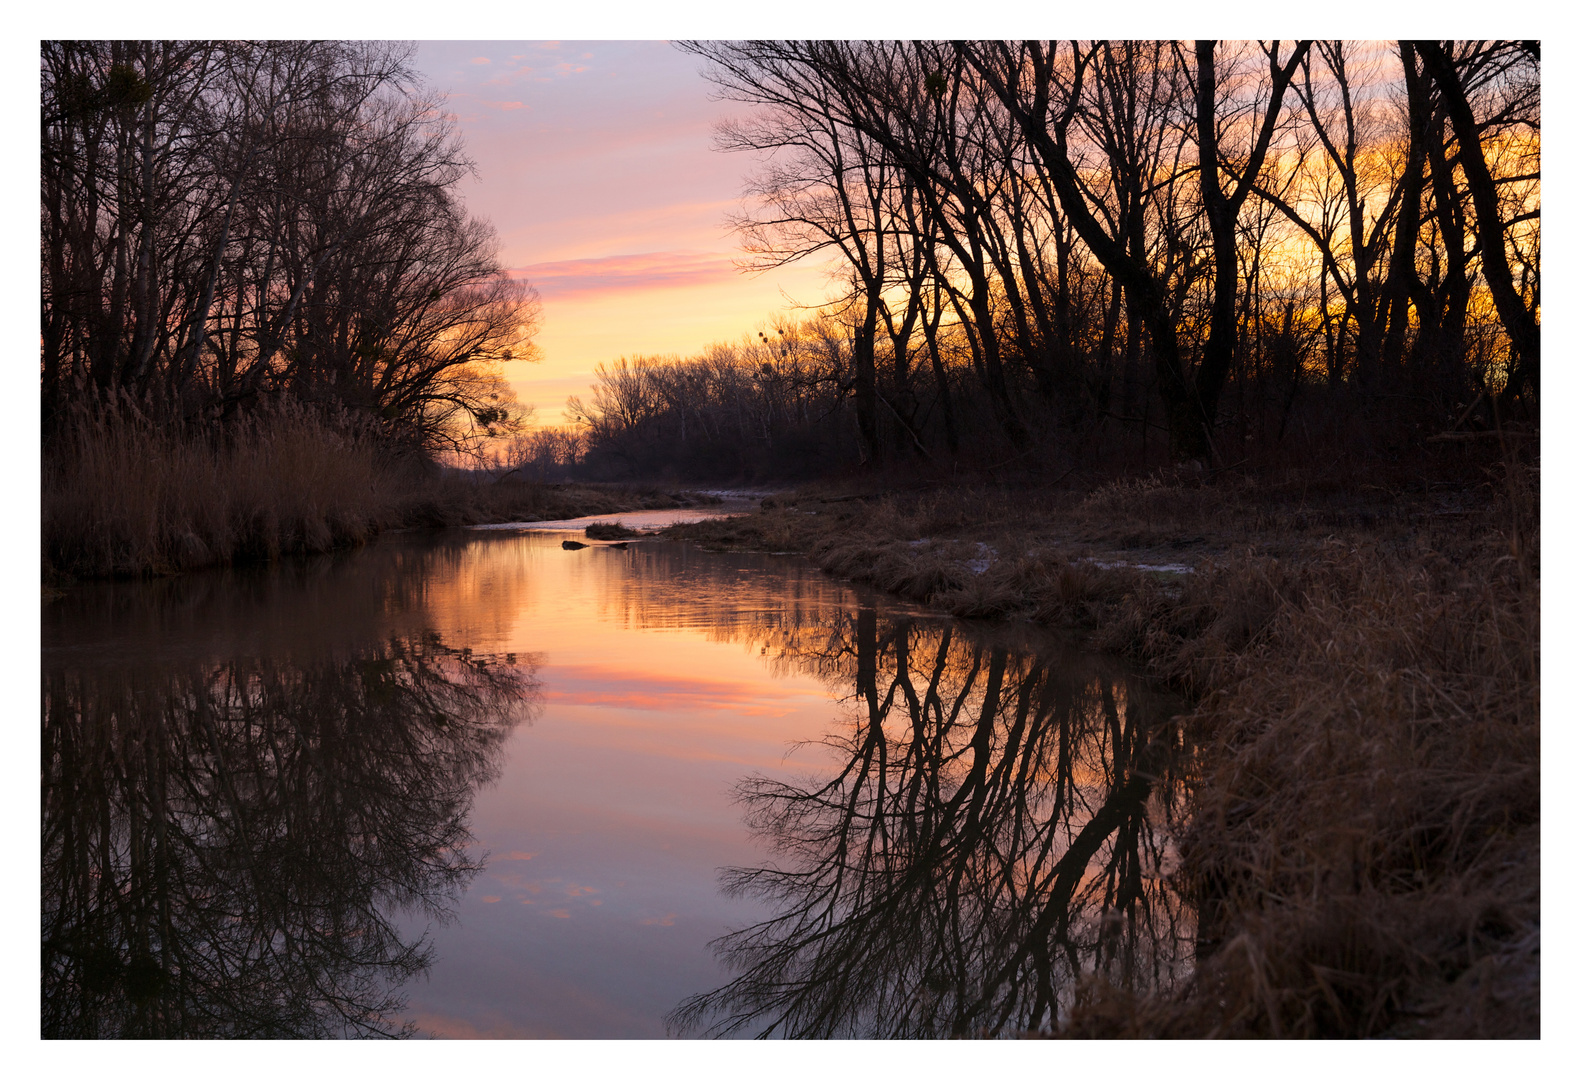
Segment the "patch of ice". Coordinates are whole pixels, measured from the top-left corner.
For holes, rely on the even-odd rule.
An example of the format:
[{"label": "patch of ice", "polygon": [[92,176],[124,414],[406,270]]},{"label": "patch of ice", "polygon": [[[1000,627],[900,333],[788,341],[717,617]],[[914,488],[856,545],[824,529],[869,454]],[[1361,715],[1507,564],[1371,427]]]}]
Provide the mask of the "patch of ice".
[{"label": "patch of ice", "polygon": [[783,493],[784,489],[752,489],[731,488],[727,489],[698,489],[695,493],[724,499],[759,499]]},{"label": "patch of ice", "polygon": [[1194,573],[1194,568],[1184,564],[1157,564],[1135,563],[1124,561],[1102,561],[1090,558],[1078,560],[1104,569],[1126,568],[1147,572],[1182,574]]},{"label": "patch of ice", "polygon": [[984,573],[992,564],[998,554],[995,549],[982,542],[978,542],[976,546],[978,553],[978,558],[972,559],[965,562],[965,566],[975,574]]}]

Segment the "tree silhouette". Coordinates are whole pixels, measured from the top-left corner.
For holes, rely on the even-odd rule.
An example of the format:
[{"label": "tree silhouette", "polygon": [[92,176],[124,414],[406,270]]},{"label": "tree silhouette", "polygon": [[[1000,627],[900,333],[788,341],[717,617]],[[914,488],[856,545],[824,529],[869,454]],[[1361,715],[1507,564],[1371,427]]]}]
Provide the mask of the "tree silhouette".
[{"label": "tree silhouette", "polygon": [[534,704],[532,666],[500,663],[447,649],[433,635],[356,649],[341,658],[300,664],[248,658],[160,670],[122,666],[46,670],[43,697],[43,1035],[48,1038],[168,1037],[314,1037],[400,1034],[398,987],[432,962],[426,939],[409,940],[396,924],[402,910],[441,920],[481,864],[469,848],[467,819],[475,790],[496,775],[502,742]]},{"label": "tree silhouette", "polygon": [[673,1030],[802,1037],[924,1037],[990,1035],[1050,1028],[1081,974],[1097,970],[1132,987],[1168,982],[1190,962],[1193,921],[1190,910],[1166,885],[1167,819],[1176,798],[1176,733],[1166,721],[1169,701],[1115,672],[1083,668],[1069,656],[1032,654],[951,625],[884,616],[864,606],[817,646],[793,653],[791,662],[840,680],[853,714],[847,731],[830,739],[842,762],[834,776],[805,784],[754,778],[739,789],[752,829],[774,852],[770,863],[725,871],[726,891],[768,899],[776,914],[715,942],[722,959],[741,974],[721,988],[686,1000],[668,1018]]}]

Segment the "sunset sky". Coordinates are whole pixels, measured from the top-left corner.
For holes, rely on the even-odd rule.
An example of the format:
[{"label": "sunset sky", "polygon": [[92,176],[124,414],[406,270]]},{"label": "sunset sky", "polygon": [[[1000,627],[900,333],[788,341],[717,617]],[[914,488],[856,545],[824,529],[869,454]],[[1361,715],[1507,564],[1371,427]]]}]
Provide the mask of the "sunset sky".
[{"label": "sunset sky", "polygon": [[539,364],[514,364],[508,372],[522,401],[537,406],[536,423],[558,424],[567,394],[588,395],[594,364],[624,355],[694,352],[712,341],[739,339],[794,304],[817,303],[828,288],[823,264],[790,267],[765,275],[745,274],[734,266],[741,250],[725,219],[740,207],[743,181],[755,164],[752,157],[713,150],[713,125],[742,106],[709,99],[713,86],[698,74],[702,61],[664,42],[422,42],[415,61],[432,89],[446,93],[478,175],[461,186],[471,211],[497,227],[504,264],[536,286],[543,300]]}]

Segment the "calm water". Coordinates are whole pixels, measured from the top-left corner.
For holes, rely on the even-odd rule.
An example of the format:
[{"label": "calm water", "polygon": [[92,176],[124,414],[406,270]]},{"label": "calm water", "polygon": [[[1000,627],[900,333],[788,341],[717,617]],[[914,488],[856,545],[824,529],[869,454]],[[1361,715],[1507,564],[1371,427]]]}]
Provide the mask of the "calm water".
[{"label": "calm water", "polygon": [[923,614],[830,579],[793,557],[712,554],[667,541],[564,551],[565,534],[500,531],[394,536],[356,553],[267,569],[190,574],[163,582],[82,587],[43,608],[43,1029],[46,1036],[321,1036],[401,1031],[452,1037],[651,1037],[712,1034],[931,1036],[1010,1033],[1054,1025],[1080,970],[1137,985],[1171,981],[1189,968],[1194,918],[1164,883],[1172,855],[1167,832],[1184,757],[1169,719],[1179,706],[1109,661],[1069,651],[1032,632],[985,631]]}]

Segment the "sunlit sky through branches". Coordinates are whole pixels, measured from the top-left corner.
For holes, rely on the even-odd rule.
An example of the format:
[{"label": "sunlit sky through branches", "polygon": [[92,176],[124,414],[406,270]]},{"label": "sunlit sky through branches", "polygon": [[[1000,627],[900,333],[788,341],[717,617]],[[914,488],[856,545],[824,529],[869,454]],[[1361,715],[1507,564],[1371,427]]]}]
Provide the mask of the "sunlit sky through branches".
[{"label": "sunlit sky through branches", "polygon": [[461,186],[471,212],[492,222],[499,233],[503,263],[535,286],[544,300],[538,364],[514,363],[508,373],[522,402],[536,405],[536,423],[558,424],[567,394],[588,395],[594,364],[624,355],[690,354],[715,341],[734,341],[797,305],[817,304],[829,289],[823,261],[750,275],[735,266],[742,253],[726,218],[739,208],[744,179],[755,163],[750,157],[713,149],[713,125],[744,106],[713,100],[699,60],[664,42],[422,42],[415,62],[432,89],[448,94],[448,105],[478,172]]}]

